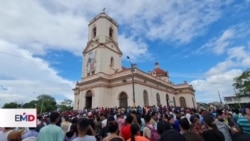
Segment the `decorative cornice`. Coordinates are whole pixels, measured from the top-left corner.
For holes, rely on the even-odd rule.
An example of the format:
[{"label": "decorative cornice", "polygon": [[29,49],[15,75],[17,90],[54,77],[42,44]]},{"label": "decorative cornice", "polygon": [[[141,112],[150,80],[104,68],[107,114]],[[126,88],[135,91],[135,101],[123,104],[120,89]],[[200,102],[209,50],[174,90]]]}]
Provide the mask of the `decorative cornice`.
[{"label": "decorative cornice", "polygon": [[[131,79],[131,73],[127,73],[127,74],[119,76],[119,73],[114,74],[118,77],[111,77],[115,75],[110,75],[102,73],[103,75],[107,76],[106,78],[103,76],[96,77],[94,78],[93,76],[93,79],[87,80],[86,79],[79,83],[79,86],[81,90],[84,90],[88,88],[103,87],[111,88],[124,85],[132,84],[132,80],[124,82],[122,81],[124,80]],[[172,85],[166,82],[165,84],[160,81],[155,80],[148,77],[146,77],[140,74],[135,72],[134,75],[134,79],[135,77],[134,83],[137,84],[143,85],[149,87],[163,91],[164,91],[167,93],[176,94],[174,95],[182,94],[186,94],[186,93],[194,95],[194,90],[190,87],[175,88],[174,85]],[[82,87],[86,84],[86,88]],[[96,76],[98,76],[99,73],[95,75]],[[129,71],[130,72],[130,70],[126,70],[124,71]],[[98,82],[100,83],[95,83]],[[146,79],[146,83],[145,81]]]},{"label": "decorative cornice", "polygon": [[[94,41],[89,41],[89,42],[83,52],[83,55],[87,54],[88,52],[94,50],[94,49],[104,47],[118,54],[122,55],[122,53],[118,46],[117,45],[116,43],[115,45],[115,41],[111,42],[101,43]],[[113,49],[112,49],[106,45],[108,43],[114,43],[114,44],[118,51],[117,51]],[[97,43],[98,45],[94,47],[89,50],[87,49],[90,47],[91,43]]]}]

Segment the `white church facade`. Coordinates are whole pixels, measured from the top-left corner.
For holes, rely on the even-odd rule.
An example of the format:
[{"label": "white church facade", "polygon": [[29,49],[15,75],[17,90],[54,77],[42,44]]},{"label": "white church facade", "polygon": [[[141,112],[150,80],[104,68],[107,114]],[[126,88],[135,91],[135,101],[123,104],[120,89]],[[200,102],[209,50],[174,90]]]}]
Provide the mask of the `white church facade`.
[{"label": "white church facade", "polygon": [[81,81],[78,81],[74,89],[74,110],[80,110],[84,108],[107,107],[116,107],[139,106],[151,106],[155,105],[187,107],[196,108],[195,91],[192,86],[185,82],[182,84],[175,85],[170,82],[168,73],[159,67],[159,63],[155,62],[155,68],[149,73],[144,72],[138,68],[137,68],[135,64],[131,64],[131,68],[124,68],[122,65],[122,53],[119,48],[118,39],[118,26],[116,22],[104,12],[102,12],[89,22],[88,41],[83,53],[82,76]]}]

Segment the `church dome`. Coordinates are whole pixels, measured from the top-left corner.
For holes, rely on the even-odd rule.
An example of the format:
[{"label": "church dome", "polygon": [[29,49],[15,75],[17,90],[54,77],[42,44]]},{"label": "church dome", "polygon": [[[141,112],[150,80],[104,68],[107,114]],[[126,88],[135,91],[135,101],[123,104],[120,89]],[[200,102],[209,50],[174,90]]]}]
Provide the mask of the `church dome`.
[{"label": "church dome", "polygon": [[153,75],[158,76],[164,76],[168,77],[168,73],[169,72],[165,71],[159,67],[159,63],[157,61],[155,64],[155,67],[153,71],[152,72]]}]

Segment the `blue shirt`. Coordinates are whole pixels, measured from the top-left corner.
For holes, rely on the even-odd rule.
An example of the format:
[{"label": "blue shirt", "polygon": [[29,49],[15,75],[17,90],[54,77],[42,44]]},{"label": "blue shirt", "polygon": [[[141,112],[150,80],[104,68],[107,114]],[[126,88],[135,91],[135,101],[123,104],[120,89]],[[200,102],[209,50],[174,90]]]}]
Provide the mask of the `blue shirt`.
[{"label": "blue shirt", "polygon": [[238,119],[237,123],[241,130],[245,133],[250,134],[250,123],[247,119],[246,117],[242,117]]},{"label": "blue shirt", "polygon": [[38,136],[38,132],[34,130],[30,130],[22,136],[22,140],[23,139],[30,137],[37,137]]}]

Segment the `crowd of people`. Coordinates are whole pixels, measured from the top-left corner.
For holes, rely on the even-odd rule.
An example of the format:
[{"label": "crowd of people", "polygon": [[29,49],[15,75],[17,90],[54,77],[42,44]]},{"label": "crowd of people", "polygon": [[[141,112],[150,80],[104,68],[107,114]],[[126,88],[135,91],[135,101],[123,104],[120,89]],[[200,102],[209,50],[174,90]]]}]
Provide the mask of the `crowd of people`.
[{"label": "crowd of people", "polygon": [[250,102],[245,108],[240,110],[236,109],[206,109],[198,111],[189,108],[167,107],[158,106],[147,107],[111,108],[98,108],[80,111],[70,111],[61,113],[57,112],[45,113],[38,116],[38,120],[37,127],[25,129],[19,128],[10,128],[6,127],[0,129],[0,141],[250,141]]}]

